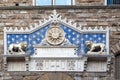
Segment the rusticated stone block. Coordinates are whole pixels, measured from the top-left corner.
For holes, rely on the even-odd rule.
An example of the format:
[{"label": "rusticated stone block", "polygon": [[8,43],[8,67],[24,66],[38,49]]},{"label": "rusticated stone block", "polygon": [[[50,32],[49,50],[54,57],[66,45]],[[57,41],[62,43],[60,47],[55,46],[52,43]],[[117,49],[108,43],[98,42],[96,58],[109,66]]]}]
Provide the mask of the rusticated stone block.
[{"label": "rusticated stone block", "polygon": [[[23,77],[21,76],[12,76],[12,79],[15,80],[23,80]],[[26,78],[26,80],[27,80],[27,79]]]},{"label": "rusticated stone block", "polygon": [[1,68],[3,68],[2,64],[3,66],[3,61],[1,53],[0,55],[0,75],[3,73],[1,72],[3,69]]},{"label": "rusticated stone block", "polygon": [[22,79],[24,80],[37,80],[39,76],[27,76]]},{"label": "rusticated stone block", "polygon": [[13,23],[5,23],[6,26],[13,26]]},{"label": "rusticated stone block", "polygon": [[0,18],[5,19],[7,18],[7,15],[6,14],[2,14],[1,13]]},{"label": "rusticated stone block", "polygon": [[3,54],[4,50],[3,40],[0,40],[1,41],[0,44],[0,54]]},{"label": "rusticated stone block", "polygon": [[76,4],[79,5],[84,5],[82,6],[88,5],[86,6],[91,5],[103,5],[104,4],[104,0],[76,0]]},{"label": "rusticated stone block", "polygon": [[113,77],[107,77],[106,80],[117,80]]},{"label": "rusticated stone block", "polygon": [[103,26],[108,26],[108,22],[98,22],[98,25]]},{"label": "rusticated stone block", "polygon": [[0,27],[4,26],[5,24],[4,23],[0,23]]},{"label": "rusticated stone block", "polygon": [[33,4],[32,0],[2,0],[4,1],[0,1],[0,6],[28,6],[33,5]]}]

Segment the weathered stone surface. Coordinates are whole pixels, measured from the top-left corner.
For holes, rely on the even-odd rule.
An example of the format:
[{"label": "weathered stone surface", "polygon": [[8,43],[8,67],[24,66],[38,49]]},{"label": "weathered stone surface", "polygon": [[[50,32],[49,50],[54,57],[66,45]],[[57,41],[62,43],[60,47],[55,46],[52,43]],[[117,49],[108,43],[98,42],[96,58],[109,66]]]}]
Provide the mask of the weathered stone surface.
[{"label": "weathered stone surface", "polygon": [[76,0],[76,4],[79,5],[84,5],[82,6],[89,5],[87,6],[92,5],[104,5],[104,0]]},{"label": "weathered stone surface", "polygon": [[24,6],[28,6],[32,5],[32,0],[1,0],[0,2],[0,6],[17,6],[16,4],[18,4],[18,6]]},{"label": "weathered stone surface", "polygon": [[27,76],[22,79],[24,80],[38,80],[38,77],[40,76]]}]

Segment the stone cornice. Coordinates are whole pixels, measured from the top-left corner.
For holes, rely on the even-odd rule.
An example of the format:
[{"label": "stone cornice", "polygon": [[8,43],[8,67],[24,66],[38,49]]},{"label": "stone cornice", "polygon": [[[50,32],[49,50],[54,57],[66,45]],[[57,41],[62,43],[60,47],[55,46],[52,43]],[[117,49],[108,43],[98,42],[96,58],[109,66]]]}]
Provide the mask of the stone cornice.
[{"label": "stone cornice", "polygon": [[114,5],[110,6],[8,6],[0,7],[0,10],[37,10],[41,9],[42,11],[42,9],[44,10],[47,9],[45,10],[50,9],[48,10],[52,9],[50,10],[57,9],[120,9],[120,5]]}]

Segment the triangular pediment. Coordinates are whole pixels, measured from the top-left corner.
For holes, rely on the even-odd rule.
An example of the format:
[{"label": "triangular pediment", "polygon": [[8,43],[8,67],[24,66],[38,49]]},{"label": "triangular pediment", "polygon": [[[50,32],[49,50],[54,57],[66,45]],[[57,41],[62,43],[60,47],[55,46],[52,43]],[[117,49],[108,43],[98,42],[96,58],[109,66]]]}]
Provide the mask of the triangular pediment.
[{"label": "triangular pediment", "polygon": [[[91,27],[86,28],[86,27],[77,26],[76,23],[70,20],[67,20],[67,18],[62,18],[62,16],[57,13],[56,10],[53,10],[53,12],[49,17],[48,19],[44,19],[42,22],[40,19],[39,24],[36,24],[35,22],[34,26],[29,26],[29,28],[23,29],[24,28],[19,29],[16,27],[15,29],[11,28],[7,29],[8,28],[4,28],[4,33],[7,35],[3,36],[7,39],[5,39],[7,43],[4,44],[6,44],[5,48],[7,49],[10,44],[15,43],[19,43],[23,41],[26,41],[30,47],[29,48],[31,54],[33,54],[34,51],[33,48],[34,45],[45,44],[44,47],[45,46],[51,46],[51,43],[53,47],[54,43],[56,47],[56,45],[59,46],[77,46],[78,48],[78,54],[83,54],[87,52],[88,50],[86,48],[85,41],[89,40],[90,41],[97,43],[103,43],[107,45],[108,45],[108,41],[107,38],[109,35],[108,36],[109,30],[109,28],[108,27],[104,29],[101,27],[97,28],[96,26],[93,30]],[[61,31],[63,32],[58,34],[63,34],[64,37],[60,39],[63,39],[63,41],[59,42],[55,41],[55,43],[50,42],[49,38],[46,38],[46,36],[47,32],[51,32],[49,30],[51,29],[53,24],[58,24],[59,26],[55,27],[57,28],[53,30],[55,31],[58,30],[58,32],[62,32]],[[52,37],[55,39],[51,39],[54,41],[55,40],[58,40],[56,39],[62,36],[58,36],[57,32],[54,33],[57,33],[52,35]],[[46,43],[50,43],[50,45],[47,45]],[[46,39],[48,39],[47,42],[46,41]]]}]

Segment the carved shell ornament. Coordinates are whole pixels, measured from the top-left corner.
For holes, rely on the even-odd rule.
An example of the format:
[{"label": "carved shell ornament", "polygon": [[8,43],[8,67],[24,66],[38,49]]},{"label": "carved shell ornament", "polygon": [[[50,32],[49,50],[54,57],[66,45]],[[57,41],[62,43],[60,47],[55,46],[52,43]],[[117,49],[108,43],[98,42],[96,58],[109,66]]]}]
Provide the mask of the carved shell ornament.
[{"label": "carved shell ornament", "polygon": [[54,26],[52,27],[51,28],[47,30],[46,37],[47,42],[52,45],[56,45],[55,46],[60,44],[65,40],[65,36],[64,32],[60,27]]}]

